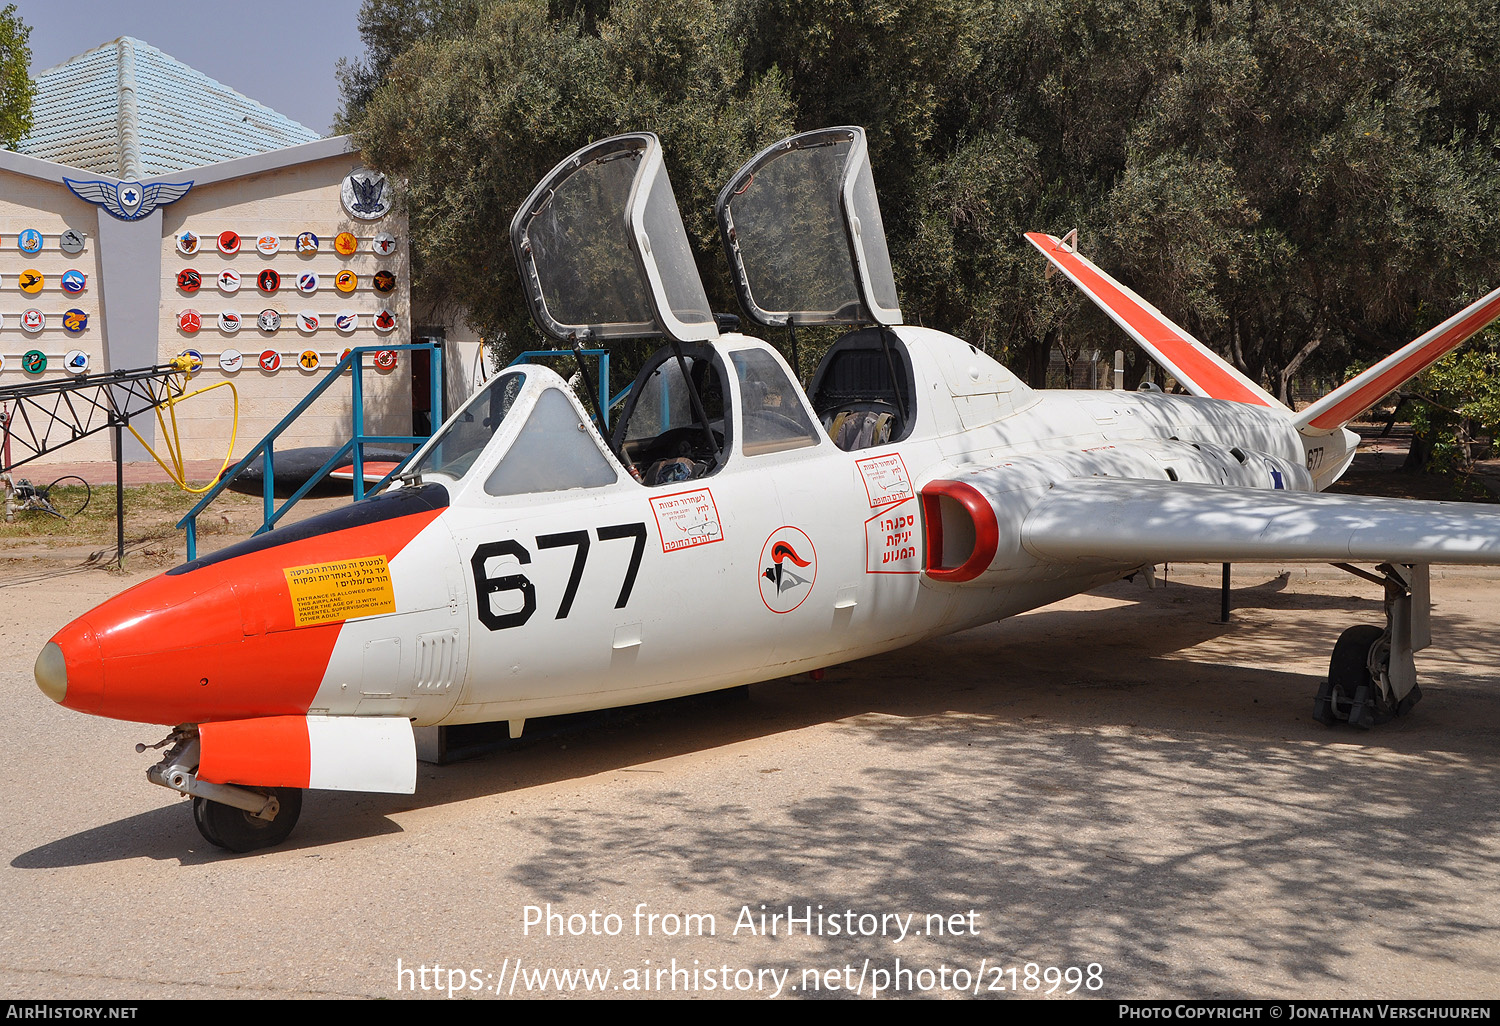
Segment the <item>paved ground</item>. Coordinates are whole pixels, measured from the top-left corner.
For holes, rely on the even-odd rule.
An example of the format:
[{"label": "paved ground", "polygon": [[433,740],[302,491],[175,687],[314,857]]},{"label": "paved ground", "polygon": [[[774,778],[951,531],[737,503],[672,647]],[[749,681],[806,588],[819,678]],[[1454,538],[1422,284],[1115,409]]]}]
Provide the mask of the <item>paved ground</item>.
[{"label": "paved ground", "polygon": [[[532,970],[609,969],[608,994],[627,997],[644,984],[694,996],[721,996],[727,984],[802,996],[820,986],[1025,986],[1025,963],[1079,969],[1098,997],[1494,997],[1500,977],[1499,694],[1500,577],[1453,571],[1435,581],[1434,648],[1419,657],[1426,697],[1409,718],[1369,733],[1323,729],[1310,719],[1311,696],[1342,627],[1380,619],[1375,588],[1348,576],[1237,569],[1234,623],[1219,625],[1216,567],[1196,576],[1175,568],[1165,589],[1125,583],[1026,616],[806,679],[755,685],[747,698],[642,712],[451,767],[422,767],[415,797],[312,793],[286,847],[238,858],[201,841],[187,805],[143,779],[156,729],[92,719],[52,706],[30,679],[35,652],[63,621],[131,582],[96,571],[0,588],[0,743],[6,750],[0,799],[0,997],[441,996],[422,985],[524,992]],[[761,910],[811,909],[823,934],[761,935]],[[528,906],[550,908],[585,933],[561,937],[525,927]],[[910,915],[908,936],[832,936],[833,925],[864,929]],[[713,916],[714,936],[675,936],[687,915]]]}]

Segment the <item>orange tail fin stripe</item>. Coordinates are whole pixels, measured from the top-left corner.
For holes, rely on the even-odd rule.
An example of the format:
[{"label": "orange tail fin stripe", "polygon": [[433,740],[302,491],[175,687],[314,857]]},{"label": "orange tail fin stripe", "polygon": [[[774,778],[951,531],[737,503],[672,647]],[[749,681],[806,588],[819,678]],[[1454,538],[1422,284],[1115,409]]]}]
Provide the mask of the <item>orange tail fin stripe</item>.
[{"label": "orange tail fin stripe", "polygon": [[1282,406],[1275,399],[1136,294],[1107,275],[1086,259],[1064,247],[1059,240],[1044,233],[1026,233],[1026,238],[1194,394],[1272,408]]}]

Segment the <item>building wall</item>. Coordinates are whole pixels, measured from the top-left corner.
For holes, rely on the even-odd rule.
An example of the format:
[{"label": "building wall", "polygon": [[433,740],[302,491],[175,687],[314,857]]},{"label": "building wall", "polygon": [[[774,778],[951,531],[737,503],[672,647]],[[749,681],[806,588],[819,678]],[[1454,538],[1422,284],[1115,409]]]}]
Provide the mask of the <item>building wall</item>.
[{"label": "building wall", "polygon": [[[355,219],[344,211],[339,194],[345,175],[362,164],[358,154],[345,153],[230,177],[208,174],[183,197],[142,221],[125,223],[71,194],[63,183],[0,170],[0,386],[63,377],[63,353],[76,348],[90,355],[90,372],[106,370],[128,352],[128,366],[167,361],[190,348],[201,354],[204,366],[189,382],[189,392],[228,382],[239,395],[239,425],[233,436],[234,401],[229,387],[217,387],[175,407],[177,429],[185,459],[223,459],[233,438],[236,459],[304,397],[349,346],[402,344],[411,340],[409,254],[404,219],[396,212],[374,222]],[[367,431],[394,434],[410,433],[410,353],[401,353],[393,370],[378,371],[367,356],[364,379]],[[277,442],[277,449],[338,444],[348,438],[352,428],[351,387],[346,374]],[[110,310],[102,286],[107,266],[115,266],[117,280],[154,263],[156,296],[139,295],[153,286],[110,291],[120,323],[129,307],[132,325],[155,323],[156,339],[110,338]],[[56,450],[37,464],[113,459],[110,432]],[[46,329],[33,336],[20,330],[20,313],[33,306],[47,314]],[[85,249],[75,256],[61,252],[57,236],[69,226],[86,235]],[[44,233],[44,249],[33,256],[16,248],[17,234],[28,227]],[[34,296],[19,291],[17,275],[29,267],[45,275],[44,291]],[[88,314],[87,329],[73,337],[62,330],[62,312],[72,307]],[[85,292],[73,296],[61,290],[61,274],[71,267],[88,275]],[[48,354],[48,367],[40,376],[23,370],[21,355],[33,347]],[[228,229],[243,237],[239,254],[230,257],[217,251],[217,236]],[[257,273],[269,266],[282,276],[279,291],[268,295],[256,287]],[[370,241],[378,231],[394,235],[397,247],[390,257],[373,254]],[[255,318],[265,308],[280,311],[282,324],[274,334],[258,329]],[[385,295],[374,290],[371,277],[378,269],[394,272],[397,288]],[[239,291],[227,295],[216,284],[223,269],[237,270],[243,279]],[[357,236],[357,251],[346,257],[335,252],[334,239],[343,230]],[[254,242],[261,233],[280,236],[280,251],[269,257],[258,252]],[[133,424],[162,451],[162,434],[147,414]],[[295,237],[306,230],[320,236],[316,253],[296,253]],[[242,369],[231,373],[219,368],[220,355],[231,348],[243,354]],[[202,283],[195,293],[178,287],[178,273],[187,268],[198,270]],[[359,283],[352,293],[339,292],[333,280],[340,269],[355,272]],[[226,309],[240,312],[242,328],[234,334],[220,329],[219,314]],[[197,253],[180,254],[176,238],[186,230],[202,237]],[[376,330],[372,318],[384,307],[394,313],[397,325],[389,333]],[[336,329],[333,317],[343,310],[357,313],[357,327],[347,334]],[[297,329],[298,311],[318,313],[321,325],[311,334]],[[299,293],[296,277],[307,270],[320,276],[316,293]],[[198,312],[202,326],[195,334],[180,327],[179,316],[189,308]],[[281,353],[279,370],[262,370],[258,359],[264,349]],[[320,354],[320,370],[302,370],[298,356],[306,349]],[[100,219],[110,246],[121,251],[101,256]],[[166,180],[194,181],[193,169]],[[127,441],[127,459],[144,457]]]}]

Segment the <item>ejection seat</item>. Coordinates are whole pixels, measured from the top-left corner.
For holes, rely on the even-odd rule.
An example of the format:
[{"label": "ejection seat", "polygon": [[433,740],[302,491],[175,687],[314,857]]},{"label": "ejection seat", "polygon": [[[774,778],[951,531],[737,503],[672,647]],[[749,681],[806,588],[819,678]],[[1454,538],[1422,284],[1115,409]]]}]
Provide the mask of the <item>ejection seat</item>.
[{"label": "ejection seat", "polygon": [[853,451],[903,440],[910,433],[913,385],[910,363],[903,344],[882,326],[855,331],[844,336],[826,353],[814,375],[809,393],[813,406],[829,436],[842,450]]}]

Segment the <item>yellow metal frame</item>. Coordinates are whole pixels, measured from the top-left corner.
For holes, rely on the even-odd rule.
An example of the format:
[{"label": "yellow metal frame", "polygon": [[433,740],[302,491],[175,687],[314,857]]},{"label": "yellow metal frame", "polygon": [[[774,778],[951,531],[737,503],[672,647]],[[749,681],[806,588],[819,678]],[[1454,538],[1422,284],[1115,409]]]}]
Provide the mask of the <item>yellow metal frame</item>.
[{"label": "yellow metal frame", "polygon": [[[171,460],[170,464],[127,422],[126,427],[137,440],[167,473],[173,482],[182,490],[194,494],[207,492],[230,465],[237,437],[239,405],[237,391],[231,381],[223,381],[189,392],[185,391],[187,377],[202,365],[195,366],[190,357],[180,356],[170,362],[183,376],[183,384],[177,387],[178,394],[169,396],[154,408],[164,448]],[[228,387],[233,397],[233,422],[228,450],[219,470],[212,481],[200,488],[194,488],[187,483],[178,423],[174,409],[178,404],[215,389]],[[167,416],[162,413],[166,408]]]}]

